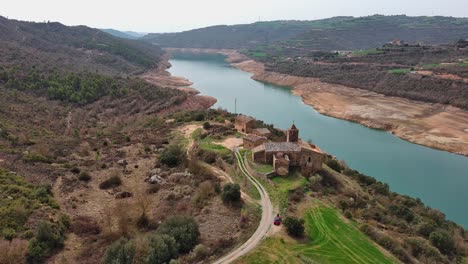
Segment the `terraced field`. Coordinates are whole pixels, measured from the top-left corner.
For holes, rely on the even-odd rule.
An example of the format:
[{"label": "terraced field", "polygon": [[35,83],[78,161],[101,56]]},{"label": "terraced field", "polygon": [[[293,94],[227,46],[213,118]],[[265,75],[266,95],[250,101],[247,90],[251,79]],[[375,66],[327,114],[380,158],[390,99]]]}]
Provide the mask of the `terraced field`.
[{"label": "terraced field", "polygon": [[291,240],[286,241],[282,238],[278,237],[272,237],[267,239],[253,252],[238,263],[285,263],[283,264],[309,263],[396,263],[397,261],[386,256],[363,234],[354,226],[343,221],[338,215],[337,210],[330,208],[321,206],[310,210],[303,215],[306,222],[306,229],[309,240],[303,243]]}]

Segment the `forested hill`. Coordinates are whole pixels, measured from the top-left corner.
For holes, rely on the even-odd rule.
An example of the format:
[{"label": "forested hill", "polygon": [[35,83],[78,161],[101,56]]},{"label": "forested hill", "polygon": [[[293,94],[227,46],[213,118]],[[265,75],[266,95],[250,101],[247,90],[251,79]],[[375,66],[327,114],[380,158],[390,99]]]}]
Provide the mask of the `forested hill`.
[{"label": "forested hill", "polygon": [[116,74],[121,73],[132,73],[157,66],[163,53],[159,47],[148,43],[134,40],[118,38],[104,32],[84,26],[69,27],[58,23],[36,23],[12,20],[0,16],[0,64],[15,64],[22,63],[39,66],[64,68],[72,70],[90,70]]},{"label": "forested hill", "polygon": [[233,48],[238,49],[255,47],[259,45],[267,45],[282,42],[287,45],[317,50],[352,50],[374,48],[396,39],[400,39],[410,42],[421,42],[425,44],[439,44],[452,42],[468,36],[468,18],[439,17],[441,16],[432,17],[386,16],[378,15],[364,17],[337,17],[326,19],[310,21],[282,21],[260,22],[245,25],[217,26],[198,29],[178,33],[150,34],[142,38],[148,41],[164,47],[220,48]]},{"label": "forested hill", "polygon": [[137,75],[160,64],[164,53],[160,47],[141,41],[119,38],[95,29],[84,26],[69,27],[58,23],[36,23],[12,20],[0,16],[0,96],[12,90],[21,91],[38,96],[45,96],[50,99],[64,101],[80,105],[89,104],[107,96],[115,98],[131,97],[130,95],[154,102],[158,102],[166,107],[176,100],[183,100],[185,96],[176,91],[165,89],[151,85],[139,79]]}]

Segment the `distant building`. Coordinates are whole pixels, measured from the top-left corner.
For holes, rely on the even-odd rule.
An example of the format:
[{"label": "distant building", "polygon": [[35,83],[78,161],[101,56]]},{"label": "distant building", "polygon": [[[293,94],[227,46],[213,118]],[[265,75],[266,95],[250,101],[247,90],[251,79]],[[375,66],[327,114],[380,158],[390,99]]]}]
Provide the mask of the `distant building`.
[{"label": "distant building", "polygon": [[267,137],[267,138],[271,136],[271,133],[269,129],[267,128],[256,128],[258,129],[254,129],[252,133],[259,136],[266,137]]},{"label": "distant building", "polygon": [[240,115],[235,118],[235,129],[240,132],[247,133],[247,134],[252,132],[252,131],[255,127],[256,120],[253,118],[244,115]]},{"label": "distant building", "polygon": [[263,137],[254,134],[250,134],[243,138],[243,145],[245,149],[252,149],[260,145],[261,145],[267,141],[267,138]]},{"label": "distant building", "polygon": [[268,164],[272,164],[277,174],[283,176],[288,174],[291,167],[296,167],[301,169],[301,173],[306,176],[322,168],[322,165],[325,155],[319,148],[314,145],[304,142],[299,139],[299,131],[294,124],[287,131],[287,142],[266,142],[252,149],[252,154],[254,162]]}]

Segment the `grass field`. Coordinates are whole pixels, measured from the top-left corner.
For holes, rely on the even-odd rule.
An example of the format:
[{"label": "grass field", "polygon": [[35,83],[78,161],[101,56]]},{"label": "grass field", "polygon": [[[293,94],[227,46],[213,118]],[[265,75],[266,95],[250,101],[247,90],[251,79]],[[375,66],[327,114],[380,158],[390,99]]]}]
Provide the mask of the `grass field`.
[{"label": "grass field", "polygon": [[347,223],[340,218],[336,210],[328,207],[321,206],[316,208],[311,209],[304,213],[304,216],[307,235],[309,239],[305,242],[300,242],[288,239],[286,240],[280,237],[272,237],[268,238],[254,251],[239,261],[238,263],[279,263],[283,264],[296,263],[394,263],[398,261],[389,258],[379,251],[373,243],[352,224]]}]

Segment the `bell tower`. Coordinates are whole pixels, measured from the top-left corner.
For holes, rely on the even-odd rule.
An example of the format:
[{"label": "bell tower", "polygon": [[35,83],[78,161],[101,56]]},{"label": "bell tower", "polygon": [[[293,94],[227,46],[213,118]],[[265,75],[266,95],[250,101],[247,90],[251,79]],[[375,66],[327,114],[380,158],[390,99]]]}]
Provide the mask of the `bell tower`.
[{"label": "bell tower", "polygon": [[296,127],[294,123],[293,123],[291,127],[287,130],[287,142],[298,142],[299,138],[299,131]]}]

